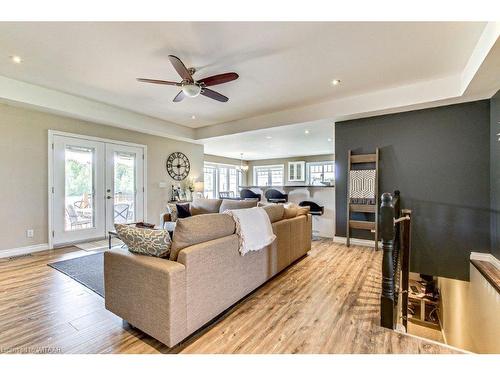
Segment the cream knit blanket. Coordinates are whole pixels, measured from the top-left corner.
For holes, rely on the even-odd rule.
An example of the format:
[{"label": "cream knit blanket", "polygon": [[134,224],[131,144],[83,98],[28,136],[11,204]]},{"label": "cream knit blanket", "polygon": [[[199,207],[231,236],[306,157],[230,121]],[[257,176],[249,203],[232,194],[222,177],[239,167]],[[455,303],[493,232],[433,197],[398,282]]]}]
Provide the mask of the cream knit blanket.
[{"label": "cream knit blanket", "polygon": [[264,209],[260,207],[254,207],[252,208],[227,210],[223,213],[232,216],[236,224],[236,233],[239,237],[239,250],[241,255],[245,255],[247,252],[260,250],[271,244],[276,238],[273,232],[271,223],[268,215]]}]

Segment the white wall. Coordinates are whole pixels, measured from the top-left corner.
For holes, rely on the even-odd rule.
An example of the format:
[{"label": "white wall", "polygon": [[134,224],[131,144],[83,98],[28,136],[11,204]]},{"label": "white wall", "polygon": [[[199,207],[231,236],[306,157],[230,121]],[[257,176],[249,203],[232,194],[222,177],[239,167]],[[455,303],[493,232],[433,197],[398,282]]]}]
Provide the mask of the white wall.
[{"label": "white wall", "polygon": [[484,277],[472,264],[470,268],[469,308],[470,313],[469,317],[472,346],[476,352],[483,353],[495,353],[500,354],[500,294]]},{"label": "white wall", "polygon": [[469,291],[470,283],[465,281],[438,277],[438,284],[441,294],[440,318],[444,339],[447,344],[466,350],[473,351],[469,320]]},{"label": "white wall", "polygon": [[[169,188],[163,189],[159,187],[159,182],[166,182],[169,187],[173,181],[166,171],[165,162],[169,154],[175,151],[181,151],[187,155],[191,164],[190,177],[203,179],[203,145],[169,139],[114,127],[83,121],[23,108],[0,104],[0,195],[1,199],[0,222],[0,250],[46,244],[48,240],[48,133],[49,129],[147,145],[148,149],[147,190],[148,195],[147,208],[147,222],[159,223],[160,213],[164,211],[170,192]],[[34,229],[34,238],[26,238],[26,229]]]},{"label": "white wall", "polygon": [[438,277],[438,284],[441,294],[441,306],[440,317],[443,333],[447,344],[476,353],[500,353],[500,294],[481,274],[474,265],[470,264],[470,282]]}]

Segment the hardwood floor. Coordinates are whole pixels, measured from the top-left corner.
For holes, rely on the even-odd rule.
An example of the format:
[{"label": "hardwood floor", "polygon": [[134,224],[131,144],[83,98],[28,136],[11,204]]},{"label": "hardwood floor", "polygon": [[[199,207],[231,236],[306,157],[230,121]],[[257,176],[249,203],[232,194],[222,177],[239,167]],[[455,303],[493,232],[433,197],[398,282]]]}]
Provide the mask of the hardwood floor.
[{"label": "hardwood floor", "polygon": [[458,351],[442,345],[378,327],[379,307],[381,253],[362,247],[346,247],[327,240],[313,241],[313,248],[309,254],[227,311],[220,317],[171,350],[104,309],[104,299],[67,276],[47,266],[50,262],[90,254],[75,248],[70,248],[34,254],[28,257],[12,260],[0,259],[0,352],[101,353],[403,353],[453,353]]}]

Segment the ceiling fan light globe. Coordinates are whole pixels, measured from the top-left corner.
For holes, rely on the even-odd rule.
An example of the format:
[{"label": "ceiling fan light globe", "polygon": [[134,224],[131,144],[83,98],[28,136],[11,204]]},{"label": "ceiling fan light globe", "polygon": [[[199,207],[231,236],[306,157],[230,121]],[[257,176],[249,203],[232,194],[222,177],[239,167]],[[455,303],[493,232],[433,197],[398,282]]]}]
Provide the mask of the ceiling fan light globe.
[{"label": "ceiling fan light globe", "polygon": [[191,97],[192,98],[197,97],[201,92],[201,87],[195,84],[185,84],[182,86],[182,90],[187,97]]}]

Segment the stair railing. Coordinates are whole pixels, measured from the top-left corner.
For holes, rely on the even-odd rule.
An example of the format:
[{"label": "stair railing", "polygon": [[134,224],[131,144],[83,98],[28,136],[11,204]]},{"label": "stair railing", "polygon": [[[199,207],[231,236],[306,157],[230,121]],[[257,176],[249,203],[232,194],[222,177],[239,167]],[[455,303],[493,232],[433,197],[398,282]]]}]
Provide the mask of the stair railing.
[{"label": "stair railing", "polygon": [[409,264],[410,248],[411,226],[411,211],[406,209],[401,210],[400,205],[401,205],[400,192],[395,190],[394,194],[386,193],[382,194],[378,226],[383,249],[382,270],[382,290],[380,303],[381,325],[386,328],[397,329],[401,320],[406,331],[407,329],[408,296],[409,280]]}]

